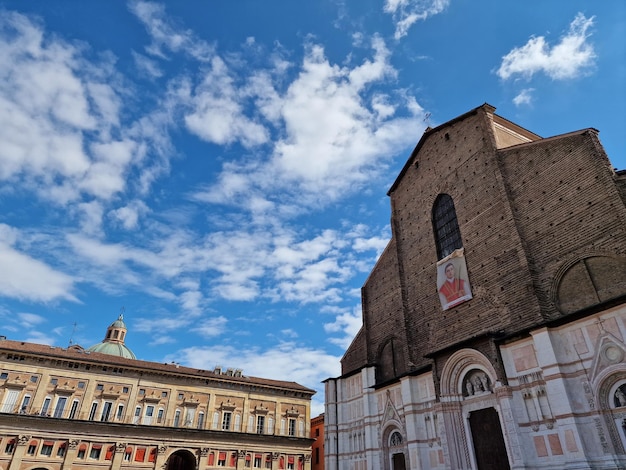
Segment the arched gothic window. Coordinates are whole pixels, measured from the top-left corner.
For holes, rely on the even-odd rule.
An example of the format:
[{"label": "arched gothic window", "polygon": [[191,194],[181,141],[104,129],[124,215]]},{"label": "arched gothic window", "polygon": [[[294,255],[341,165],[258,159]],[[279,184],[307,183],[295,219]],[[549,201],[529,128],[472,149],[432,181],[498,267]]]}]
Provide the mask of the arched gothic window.
[{"label": "arched gothic window", "polygon": [[457,249],[462,247],[462,241],[453,200],[448,194],[440,194],[435,201],[432,211],[432,221],[438,259],[443,259]]}]

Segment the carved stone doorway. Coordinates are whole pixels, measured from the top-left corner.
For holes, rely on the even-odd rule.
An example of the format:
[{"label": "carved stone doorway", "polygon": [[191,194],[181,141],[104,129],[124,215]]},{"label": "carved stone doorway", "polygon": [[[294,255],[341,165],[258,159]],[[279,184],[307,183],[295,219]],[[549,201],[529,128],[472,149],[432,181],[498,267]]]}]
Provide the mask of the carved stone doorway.
[{"label": "carved stone doorway", "polygon": [[405,458],[404,453],[396,453],[392,455],[392,470],[404,470],[406,469],[405,462]]},{"label": "carved stone doorway", "polygon": [[510,466],[503,436],[497,412],[493,407],[470,412],[469,421],[477,467],[477,470],[509,470]]},{"label": "carved stone doorway", "polygon": [[168,458],[166,467],[164,468],[167,470],[195,470],[197,466],[196,465],[196,460],[194,456],[190,451],[180,450],[175,452]]}]

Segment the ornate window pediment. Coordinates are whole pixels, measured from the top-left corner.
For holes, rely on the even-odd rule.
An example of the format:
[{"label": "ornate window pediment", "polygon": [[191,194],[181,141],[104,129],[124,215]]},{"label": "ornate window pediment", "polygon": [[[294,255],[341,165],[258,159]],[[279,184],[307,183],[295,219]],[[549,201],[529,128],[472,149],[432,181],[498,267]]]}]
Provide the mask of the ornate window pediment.
[{"label": "ornate window pediment", "polygon": [[230,401],[230,399],[229,398],[226,402],[222,402],[220,405],[221,410],[224,411],[234,411],[236,408],[236,404]]}]

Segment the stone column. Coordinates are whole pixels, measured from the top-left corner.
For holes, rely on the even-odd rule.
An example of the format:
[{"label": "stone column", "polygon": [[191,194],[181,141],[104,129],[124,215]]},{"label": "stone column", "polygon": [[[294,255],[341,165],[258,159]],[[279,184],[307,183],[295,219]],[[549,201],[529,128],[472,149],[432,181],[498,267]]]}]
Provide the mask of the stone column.
[{"label": "stone column", "polygon": [[76,439],[70,439],[68,442],[67,448],[63,463],[62,462],[61,470],[71,470],[72,466],[76,459],[78,446],[79,446],[80,440]]},{"label": "stone column", "polygon": [[164,444],[162,444],[158,446],[157,451],[157,457],[155,460],[155,464],[154,468],[159,469],[164,468],[168,455],[167,450],[168,452],[168,446]]},{"label": "stone column", "polygon": [[31,435],[19,435],[16,441],[16,446],[13,452],[13,454],[8,470],[18,470],[21,468],[22,460],[24,456],[26,450],[31,440]]},{"label": "stone column", "polygon": [[237,454],[237,458],[236,469],[239,470],[243,470],[245,467],[245,460],[247,452],[243,449],[240,449]]},{"label": "stone column", "polygon": [[121,468],[127,444],[122,442],[118,442],[115,446],[115,452],[114,452],[110,468],[114,470]]}]

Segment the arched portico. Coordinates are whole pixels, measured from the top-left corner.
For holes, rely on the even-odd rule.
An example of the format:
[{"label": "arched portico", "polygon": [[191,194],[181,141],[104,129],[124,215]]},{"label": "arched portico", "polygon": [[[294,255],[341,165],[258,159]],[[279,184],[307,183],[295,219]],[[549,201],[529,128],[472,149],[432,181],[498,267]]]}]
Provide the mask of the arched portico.
[{"label": "arched portico", "polygon": [[168,459],[166,463],[165,470],[195,470],[197,467],[196,458],[190,451],[186,450],[178,450],[171,454]]}]

